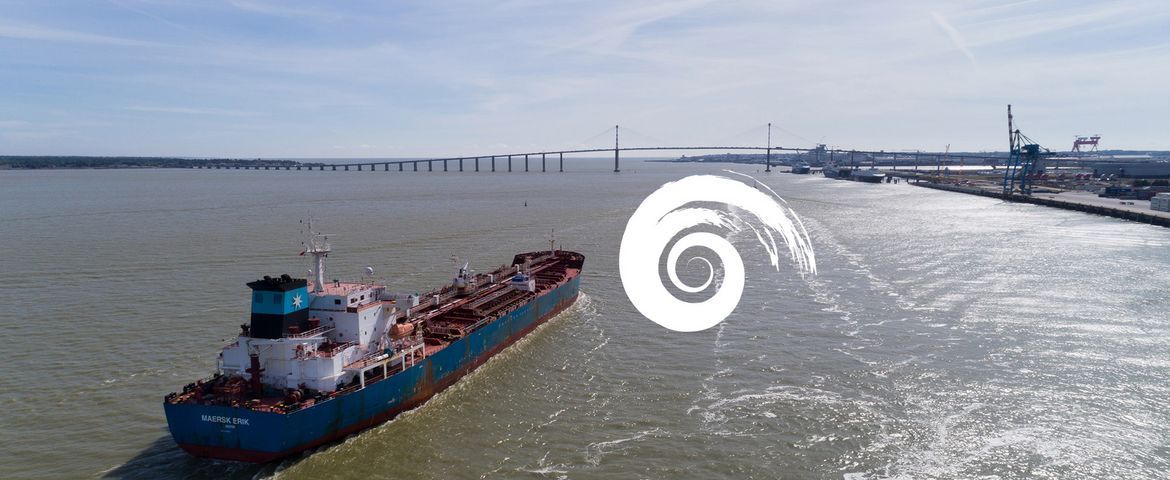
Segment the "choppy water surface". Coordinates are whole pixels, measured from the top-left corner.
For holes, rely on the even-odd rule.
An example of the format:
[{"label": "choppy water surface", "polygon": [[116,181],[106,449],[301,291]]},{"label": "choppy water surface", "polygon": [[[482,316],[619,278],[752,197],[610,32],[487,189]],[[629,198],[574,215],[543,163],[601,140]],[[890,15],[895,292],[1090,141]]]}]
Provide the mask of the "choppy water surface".
[{"label": "choppy water surface", "polygon": [[[631,164],[619,175],[572,161],[566,174],[204,171],[0,171],[0,238],[3,242],[4,366],[0,388],[0,478],[120,477],[131,478],[702,478],[1123,478],[1157,478],[1170,468],[1170,229],[901,185],[872,185],[777,173],[757,176],[785,197],[808,229],[817,255],[818,275],[804,277],[789,265],[776,272],[753,239],[740,240],[749,280],[739,307],[725,323],[703,333],[673,333],[639,316],[623,294],[617,271],[617,250],[626,220],[642,198],[667,181],[731,166]],[[247,282],[266,274],[304,272],[296,221],[311,214],[332,237],[331,276],[356,277],[368,263],[394,288],[420,290],[449,280],[455,254],[484,269],[508,261],[516,251],[542,248],[551,227],[565,246],[587,255],[580,302],[417,411],[339,443],[275,465],[257,466],[193,459],[172,445],[161,407],[162,395],[210,372],[219,347],[248,316]]]}]

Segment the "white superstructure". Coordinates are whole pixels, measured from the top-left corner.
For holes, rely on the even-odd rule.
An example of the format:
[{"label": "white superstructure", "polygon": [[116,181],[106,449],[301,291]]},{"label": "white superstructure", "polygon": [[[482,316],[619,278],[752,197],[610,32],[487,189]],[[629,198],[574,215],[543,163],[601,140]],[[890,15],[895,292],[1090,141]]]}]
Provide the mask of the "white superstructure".
[{"label": "white superstructure", "polygon": [[388,293],[384,286],[362,282],[324,282],[325,258],[332,249],[321,235],[315,233],[304,251],[313,256],[312,282],[283,275],[280,279],[268,277],[248,284],[254,290],[251,325],[241,325],[241,334],[222,350],[218,363],[219,373],[226,376],[240,376],[252,380],[253,388],[263,386],[278,389],[310,389],[322,392],[331,392],[355,383],[364,386],[363,374],[370,369],[405,369],[424,354],[422,338],[412,334],[414,327],[406,323],[408,310],[420,304],[418,295]]}]

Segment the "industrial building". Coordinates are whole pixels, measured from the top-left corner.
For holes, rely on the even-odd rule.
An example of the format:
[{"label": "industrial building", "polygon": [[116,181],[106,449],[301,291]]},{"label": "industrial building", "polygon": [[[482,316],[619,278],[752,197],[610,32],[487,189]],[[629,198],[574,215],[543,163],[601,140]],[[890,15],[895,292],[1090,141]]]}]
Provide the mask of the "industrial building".
[{"label": "industrial building", "polygon": [[1118,177],[1133,178],[1170,178],[1170,162],[1116,163],[1112,162],[1093,163],[1094,176],[1117,175]]},{"label": "industrial building", "polygon": [[1151,209],[1166,212],[1170,212],[1170,193],[1159,193],[1151,199]]}]

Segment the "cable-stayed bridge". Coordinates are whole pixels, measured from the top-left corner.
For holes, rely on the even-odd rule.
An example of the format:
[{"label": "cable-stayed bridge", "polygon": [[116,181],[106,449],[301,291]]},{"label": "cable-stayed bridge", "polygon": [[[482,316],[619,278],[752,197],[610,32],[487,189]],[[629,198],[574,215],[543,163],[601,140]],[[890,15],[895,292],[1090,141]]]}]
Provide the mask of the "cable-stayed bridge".
[{"label": "cable-stayed bridge", "polygon": [[764,154],[765,171],[771,171],[773,164],[772,153],[816,153],[819,162],[853,162],[858,158],[888,158],[896,164],[899,159],[914,165],[937,165],[955,161],[981,163],[990,160],[1002,161],[1005,156],[958,154],[939,152],[906,151],[894,152],[869,150],[816,147],[790,147],[771,145],[770,124],[766,145],[690,145],[620,146],[620,125],[606,130],[614,134],[614,147],[578,148],[484,155],[471,155],[431,158],[387,160],[354,160],[343,163],[280,164],[266,165],[261,161],[246,165],[224,165],[209,159],[208,164],[194,168],[262,170],[375,171],[438,171],[511,172],[518,171],[527,172],[536,171],[537,160],[540,172],[548,172],[550,160],[555,161],[556,172],[564,172],[565,155],[612,153],[615,173],[620,171],[621,152],[686,151],[736,152],[755,152]]}]

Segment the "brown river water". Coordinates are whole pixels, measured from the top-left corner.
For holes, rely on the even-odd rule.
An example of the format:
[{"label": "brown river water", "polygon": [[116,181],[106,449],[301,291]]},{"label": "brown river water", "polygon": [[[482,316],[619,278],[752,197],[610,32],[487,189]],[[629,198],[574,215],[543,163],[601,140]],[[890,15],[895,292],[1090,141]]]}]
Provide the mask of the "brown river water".
[{"label": "brown river water", "polygon": [[[0,171],[3,373],[0,377],[0,478],[398,478],[409,479],[618,478],[1157,478],[1170,468],[1170,229],[899,184],[867,184],[757,171],[755,166],[628,162],[614,175],[603,160],[566,160],[567,173],[320,172],[180,170]],[[456,255],[483,269],[509,261],[515,252],[546,248],[550,228],[565,248],[586,254],[581,300],[575,305],[425,405],[381,426],[298,457],[262,466],[192,459],[171,442],[162,409],[162,396],[212,371],[219,348],[248,317],[249,294],[244,284],[266,274],[305,273],[297,221],[310,216],[331,235],[330,276],[357,278],[368,264],[394,289],[426,289],[450,281]],[[818,274],[802,275],[782,260],[778,273],[752,238],[737,238],[747,270],[747,287],[736,311],[718,327],[696,333],[671,332],[640,316],[625,296],[618,273],[618,248],[626,221],[644,197],[666,182],[726,168],[754,175],[784,197],[806,225],[817,256]]]}]

